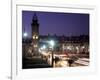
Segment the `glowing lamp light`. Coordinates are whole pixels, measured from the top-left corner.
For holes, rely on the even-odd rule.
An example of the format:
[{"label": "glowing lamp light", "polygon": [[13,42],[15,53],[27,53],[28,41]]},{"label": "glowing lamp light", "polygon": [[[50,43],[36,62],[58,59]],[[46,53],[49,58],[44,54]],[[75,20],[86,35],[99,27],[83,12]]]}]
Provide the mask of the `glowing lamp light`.
[{"label": "glowing lamp light", "polygon": [[71,50],[71,46],[68,46],[67,49],[70,50]]},{"label": "glowing lamp light", "polygon": [[52,47],[55,45],[55,42],[52,40],[49,42]]},{"label": "glowing lamp light", "polygon": [[26,32],[22,35],[25,37],[29,36],[28,35]]},{"label": "glowing lamp light", "polygon": [[85,47],[86,46],[81,47],[84,49]]},{"label": "glowing lamp light", "polygon": [[35,36],[33,36],[33,39],[35,39]]},{"label": "glowing lamp light", "polygon": [[46,49],[46,47],[47,46],[43,45],[43,49]]},{"label": "glowing lamp light", "polygon": [[34,35],[33,38],[34,39],[38,39],[38,36]]},{"label": "glowing lamp light", "polygon": [[80,48],[76,47],[77,50]]},{"label": "glowing lamp light", "polygon": [[38,39],[38,36],[36,36],[36,39]]},{"label": "glowing lamp light", "polygon": [[41,50],[47,49],[46,48],[46,46],[44,44],[41,48]]}]

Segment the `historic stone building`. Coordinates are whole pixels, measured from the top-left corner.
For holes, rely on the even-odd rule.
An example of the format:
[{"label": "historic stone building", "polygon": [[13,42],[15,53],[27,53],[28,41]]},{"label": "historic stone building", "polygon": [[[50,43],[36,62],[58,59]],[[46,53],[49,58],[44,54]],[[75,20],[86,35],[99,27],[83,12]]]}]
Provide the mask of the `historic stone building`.
[{"label": "historic stone building", "polygon": [[26,56],[31,56],[38,55],[39,53],[39,48],[41,48],[44,44],[46,47],[48,51],[50,47],[50,46],[48,42],[52,39],[52,41],[53,39],[55,43],[54,47],[54,50],[59,52],[59,51],[63,53],[65,51],[67,51],[69,53],[76,53],[74,54],[81,53],[87,53],[88,55],[89,51],[89,37],[90,36],[86,35],[72,36],[68,37],[64,35],[60,36],[55,35],[57,34],[53,35],[50,35],[50,33],[46,35],[40,35],[39,32],[39,24],[38,19],[36,13],[33,15],[31,26],[31,31],[32,29],[31,33],[32,35],[30,39],[29,38],[23,39],[23,48],[22,46],[23,50],[23,54]]},{"label": "historic stone building", "polygon": [[33,52],[34,54],[38,54],[39,41],[39,25],[38,20],[36,14],[36,12],[33,17],[31,25],[32,33],[32,42]]}]

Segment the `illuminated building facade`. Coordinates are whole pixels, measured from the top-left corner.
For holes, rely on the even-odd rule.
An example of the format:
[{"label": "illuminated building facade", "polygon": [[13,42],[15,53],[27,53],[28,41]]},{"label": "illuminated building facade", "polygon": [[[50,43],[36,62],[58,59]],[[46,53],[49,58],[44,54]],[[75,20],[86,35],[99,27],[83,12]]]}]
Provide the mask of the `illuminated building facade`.
[{"label": "illuminated building facade", "polygon": [[34,54],[38,54],[38,50],[39,42],[39,25],[38,20],[36,14],[36,12],[33,17],[31,25],[32,33],[32,42],[33,52]]},{"label": "illuminated building facade", "polygon": [[23,40],[23,46],[26,46],[22,48],[26,48],[22,51],[24,51],[23,53],[27,56],[31,55],[31,56],[40,54],[39,53],[39,48],[40,48],[45,45],[45,46],[47,49],[48,51],[50,47],[51,46],[47,43],[51,40],[54,40],[55,44],[54,49],[54,51],[59,52],[60,52],[60,54],[64,53],[66,51],[67,53],[78,54],[88,54],[89,56],[89,36],[87,35],[71,36],[68,36],[70,37],[64,35],[60,36],[56,35],[57,34],[53,35],[50,35],[50,33],[46,35],[40,35],[39,32],[39,26],[38,19],[36,13],[33,15],[33,17],[31,25],[32,35],[30,39],[26,38],[26,40]]}]

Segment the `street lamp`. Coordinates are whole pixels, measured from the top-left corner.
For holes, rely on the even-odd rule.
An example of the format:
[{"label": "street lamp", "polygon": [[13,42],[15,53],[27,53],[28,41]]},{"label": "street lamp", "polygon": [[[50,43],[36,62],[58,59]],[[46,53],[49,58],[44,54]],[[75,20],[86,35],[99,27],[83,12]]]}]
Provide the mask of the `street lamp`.
[{"label": "street lamp", "polygon": [[24,39],[24,43],[23,48],[24,49],[23,54],[24,59],[26,56],[26,46],[25,48],[26,44],[26,38],[28,35],[25,31],[23,34]]},{"label": "street lamp", "polygon": [[29,36],[28,35],[26,32],[22,35],[25,37]]},{"label": "street lamp", "polygon": [[53,66],[53,50],[55,43],[52,39],[51,41],[49,41],[50,46],[51,44],[52,52],[52,68]]},{"label": "street lamp", "polygon": [[46,49],[46,47],[47,46],[43,45],[43,49]]},{"label": "street lamp", "polygon": [[52,49],[53,49],[53,48],[55,44],[56,43],[52,40],[48,43],[51,45]]},{"label": "street lamp", "polygon": [[46,46],[44,44],[41,48],[41,50],[45,50],[46,48]]}]

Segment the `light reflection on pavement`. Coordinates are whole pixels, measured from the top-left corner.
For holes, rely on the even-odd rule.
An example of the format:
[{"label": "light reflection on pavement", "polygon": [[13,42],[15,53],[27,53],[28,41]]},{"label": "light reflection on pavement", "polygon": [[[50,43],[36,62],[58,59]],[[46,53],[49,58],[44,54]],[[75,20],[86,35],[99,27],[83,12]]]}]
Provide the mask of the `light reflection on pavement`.
[{"label": "light reflection on pavement", "polygon": [[[69,67],[68,60],[69,59],[67,55],[63,54],[58,55],[60,54],[54,54],[54,58],[55,60],[55,57],[59,58],[58,62],[57,60],[56,62],[54,59],[53,63],[53,67]],[[73,63],[71,67],[82,66],[88,66],[89,64],[89,59],[87,58],[79,58],[78,60]],[[47,58],[47,63],[51,65],[52,65],[52,61],[51,54],[52,56],[51,52],[46,53],[48,52],[42,52],[43,55],[47,56],[46,60]],[[49,56],[49,57],[48,58],[48,56]]]},{"label": "light reflection on pavement", "polygon": [[54,62],[54,67],[68,67],[68,62],[67,61],[63,61],[61,60],[59,61],[55,63]]}]

